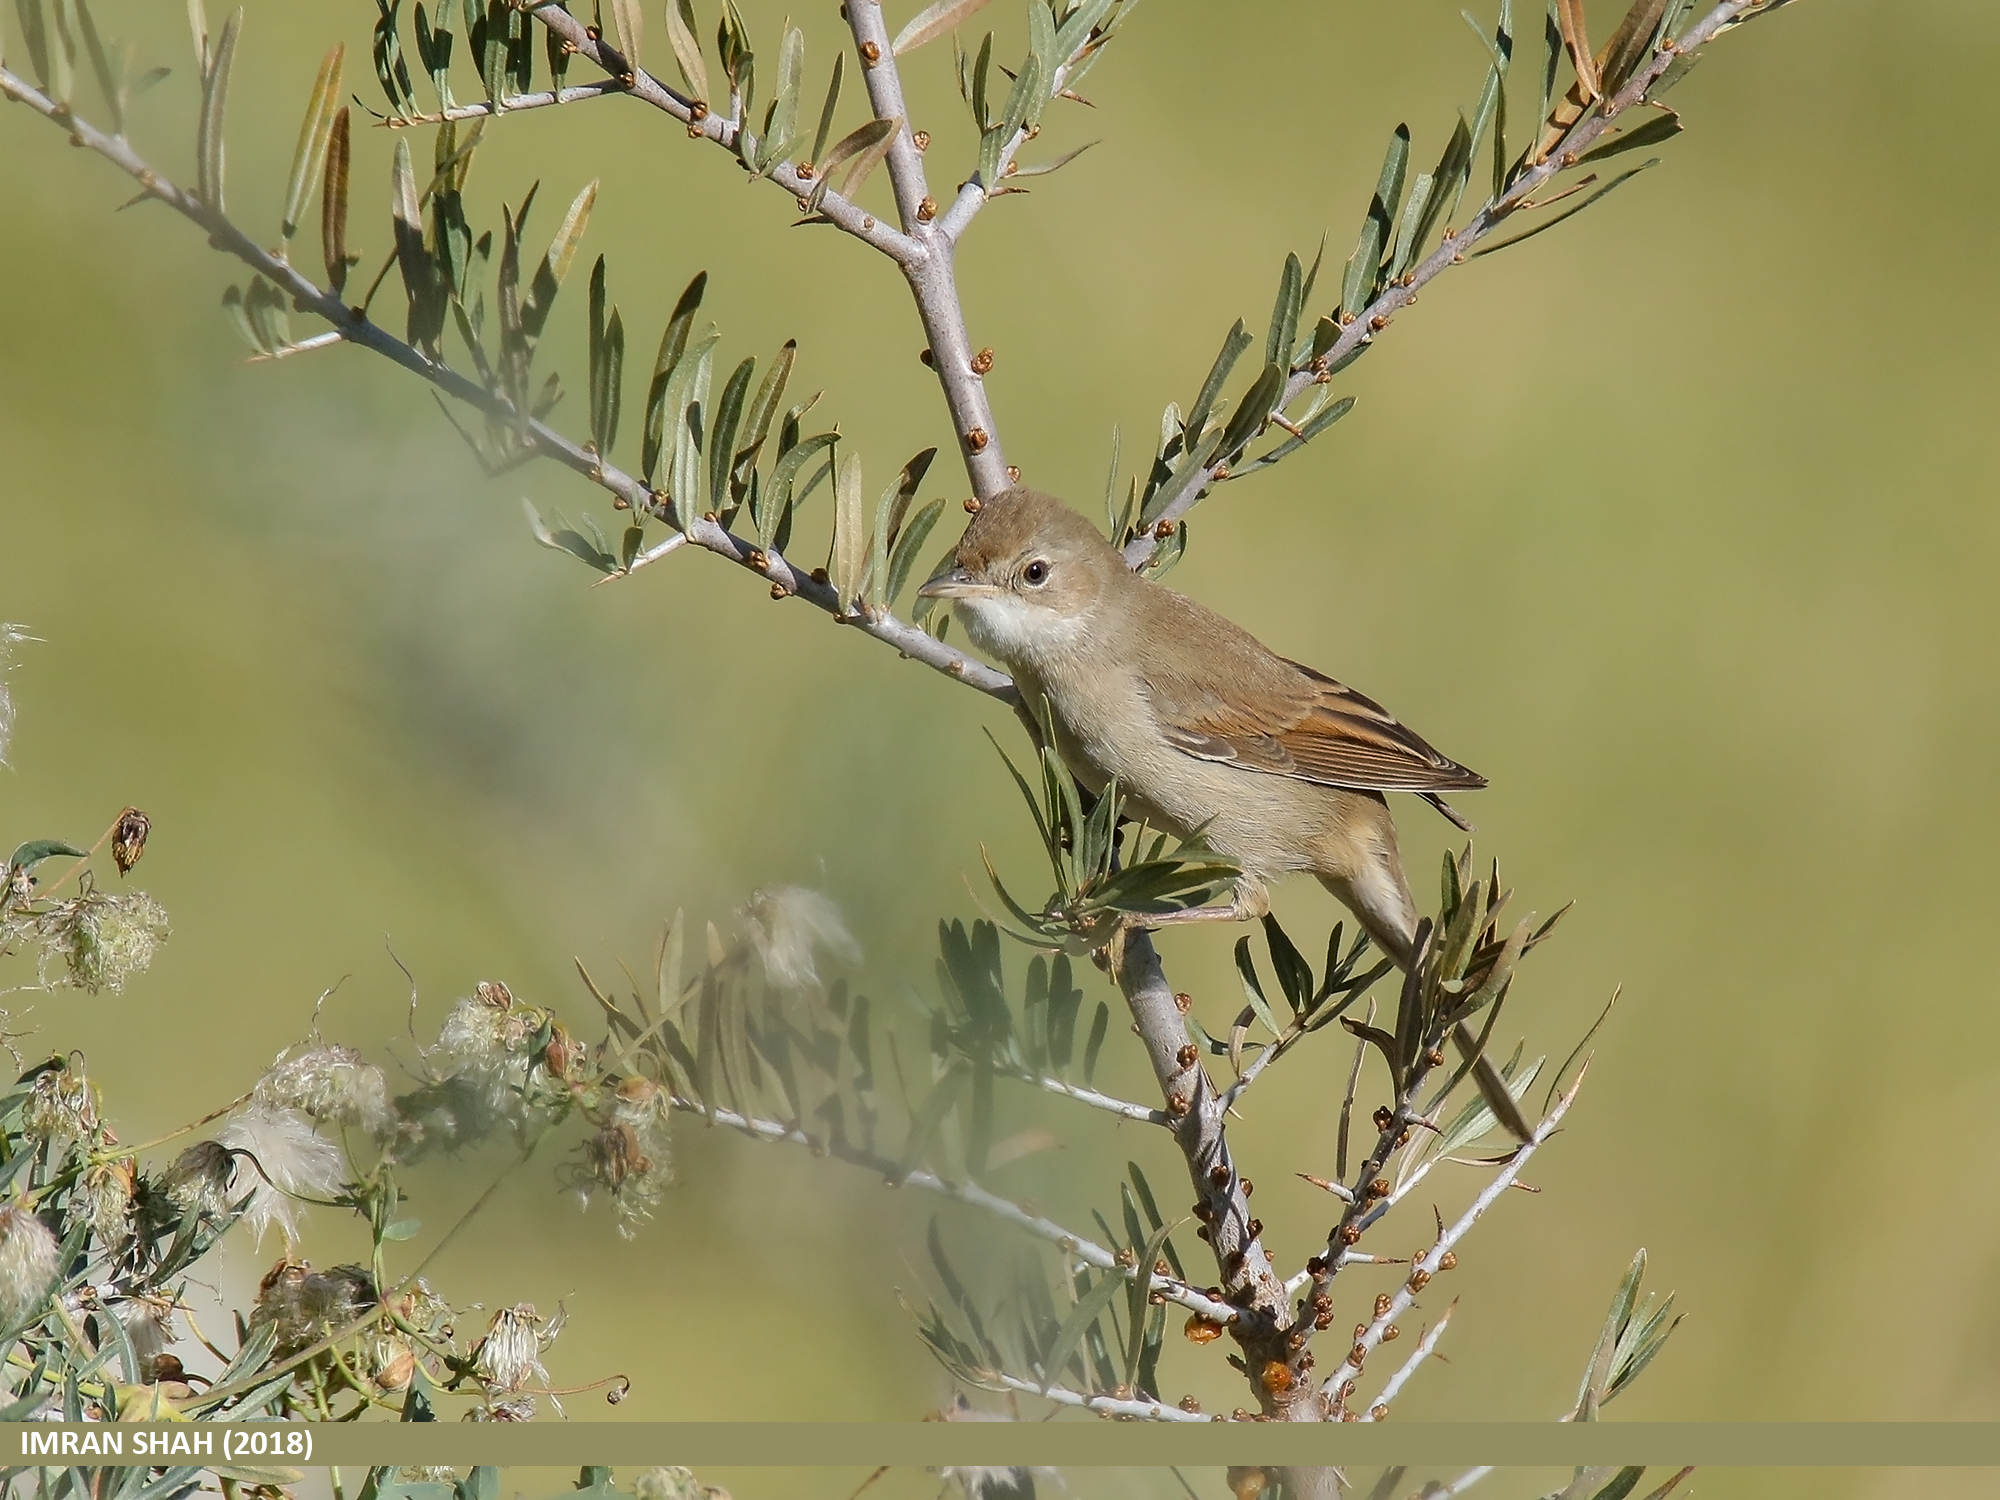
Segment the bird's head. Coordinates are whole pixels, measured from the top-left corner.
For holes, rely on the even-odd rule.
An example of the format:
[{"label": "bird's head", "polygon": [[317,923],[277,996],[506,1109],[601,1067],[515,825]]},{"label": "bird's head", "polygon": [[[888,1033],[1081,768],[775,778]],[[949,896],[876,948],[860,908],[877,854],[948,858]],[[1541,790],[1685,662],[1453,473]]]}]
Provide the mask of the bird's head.
[{"label": "bird's head", "polygon": [[1082,645],[1108,589],[1127,573],[1122,558],[1087,520],[1056,498],[1029,489],[1013,489],[987,500],[973,516],[949,565],[920,587],[921,596],[949,600],[976,645],[1008,663],[1032,663]]}]

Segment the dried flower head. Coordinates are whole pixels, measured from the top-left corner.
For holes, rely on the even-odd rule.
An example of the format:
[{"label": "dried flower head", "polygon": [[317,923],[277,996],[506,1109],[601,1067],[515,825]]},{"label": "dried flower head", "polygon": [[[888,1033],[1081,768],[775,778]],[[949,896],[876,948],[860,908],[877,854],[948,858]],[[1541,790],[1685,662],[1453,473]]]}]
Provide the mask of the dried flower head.
[{"label": "dried flower head", "polygon": [[314,1272],[309,1262],[282,1259],[264,1276],[251,1318],[251,1326],[276,1325],[278,1353],[296,1350],[325,1337],[327,1333],[347,1327],[376,1307],[378,1295],[369,1271],[359,1265],[341,1265],[324,1272]]},{"label": "dried flower head", "polygon": [[71,1221],[87,1219],[100,1245],[115,1252],[131,1239],[136,1174],[133,1159],[122,1158],[95,1163],[86,1169],[77,1192],[69,1199],[68,1214]]},{"label": "dried flower head", "polygon": [[260,1245],[265,1231],[273,1224],[280,1225],[288,1244],[295,1242],[297,1218],[302,1211],[295,1198],[327,1199],[339,1189],[344,1176],[342,1152],[332,1143],[317,1133],[310,1119],[299,1111],[252,1099],[225,1123],[217,1138],[221,1144],[252,1159],[239,1164],[234,1187],[237,1192],[254,1183],[244,1217]]},{"label": "dried flower head", "polygon": [[470,1415],[472,1421],[518,1423],[532,1422],[535,1416],[538,1404],[532,1395],[519,1395],[474,1409]]},{"label": "dried flower head", "polygon": [[75,896],[56,903],[36,915],[35,934],[43,946],[43,964],[60,957],[68,970],[68,981],[89,993],[120,992],[129,977],[148,968],[170,929],[166,912],[143,891],[114,896],[87,887]]},{"label": "dried flower head", "polygon": [[381,1135],[390,1124],[385,1075],[353,1048],[337,1045],[320,1045],[281,1051],[253,1089],[256,1098],[268,1104],[299,1110],[316,1119],[356,1125],[373,1135]]},{"label": "dried flower head", "polygon": [[860,950],[834,902],[822,893],[795,886],[778,886],[755,892],[741,912],[746,934],[761,960],[767,980],[778,987],[795,991],[821,984],[815,964],[815,952],[826,952],[848,963],[859,961]]},{"label": "dried flower head", "polygon": [[434,1080],[464,1080],[484,1092],[487,1111],[519,1126],[534,1112],[566,1107],[570,1102],[568,1090],[544,1068],[552,1024],[552,1013],[516,1000],[504,983],[481,981],[472,996],[459,1000],[446,1018],[436,1043],[424,1053],[424,1060]]},{"label": "dried flower head", "polygon": [[169,1296],[152,1294],[130,1298],[117,1304],[115,1311],[131,1342],[141,1370],[151,1370],[162,1353],[178,1340],[173,1321],[174,1303]]},{"label": "dried flower head", "polygon": [[127,806],[122,812],[114,828],[112,839],[113,858],[121,875],[128,874],[143,856],[150,831],[150,819],[139,808]]},{"label": "dried flower head", "polygon": [[55,1235],[34,1213],[14,1202],[0,1208],[0,1326],[10,1330],[22,1325],[40,1308],[56,1280],[61,1255]]},{"label": "dried flower head", "polygon": [[543,1321],[532,1304],[523,1303],[497,1311],[478,1350],[477,1370],[490,1391],[508,1397],[521,1390],[532,1376],[546,1385],[548,1376],[538,1357],[553,1333],[544,1334]]},{"label": "dried flower head", "polygon": [[82,1070],[73,1061],[38,1075],[22,1108],[21,1125],[25,1136],[46,1143],[51,1163],[59,1159],[75,1146],[93,1140],[99,1124],[95,1091]]},{"label": "dried flower head", "polygon": [[188,1147],[178,1155],[160,1180],[160,1188],[168,1202],[182,1213],[192,1210],[206,1217],[218,1217],[227,1212],[231,1202],[229,1190],[236,1163],[235,1153],[219,1141],[207,1140]]},{"label": "dried flower head", "polygon": [[620,1237],[631,1238],[637,1227],[651,1217],[670,1178],[669,1141],[663,1121],[655,1114],[649,1121],[639,1122],[614,1117],[580,1145],[581,1161],[567,1173],[568,1185],[576,1191],[581,1205],[586,1207],[598,1192],[608,1193],[613,1203]]}]

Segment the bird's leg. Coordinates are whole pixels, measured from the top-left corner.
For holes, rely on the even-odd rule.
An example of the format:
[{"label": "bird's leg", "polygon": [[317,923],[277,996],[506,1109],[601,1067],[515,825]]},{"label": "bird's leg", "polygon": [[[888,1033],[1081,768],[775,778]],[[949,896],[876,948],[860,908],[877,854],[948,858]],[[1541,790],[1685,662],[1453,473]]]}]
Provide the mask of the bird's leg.
[{"label": "bird's leg", "polygon": [[1246,878],[1238,879],[1229,905],[1205,905],[1163,914],[1126,914],[1121,924],[1125,930],[1149,930],[1161,927],[1215,921],[1244,922],[1261,920],[1269,911],[1268,891],[1263,883]]}]

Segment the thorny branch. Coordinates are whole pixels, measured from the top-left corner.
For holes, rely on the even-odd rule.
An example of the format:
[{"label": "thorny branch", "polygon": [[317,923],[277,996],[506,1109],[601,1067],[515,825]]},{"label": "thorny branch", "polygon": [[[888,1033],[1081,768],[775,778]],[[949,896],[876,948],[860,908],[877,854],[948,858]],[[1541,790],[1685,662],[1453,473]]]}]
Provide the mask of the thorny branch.
[{"label": "thorny branch", "polygon": [[[1698,49],[1742,14],[1762,8],[1768,0],[1721,0],[1704,18],[1642,65],[1617,93],[1599,104],[1539,161],[1529,166],[1502,194],[1483,205],[1464,229],[1447,232],[1436,250],[1346,323],[1341,335],[1319,360],[1291,373],[1275,409],[1280,411],[1385,329],[1398,311],[1415,301],[1420,290],[1506,222],[1514,211],[1530,205],[1533,194],[1576,161],[1608,131],[1623,111],[1640,103],[1678,55]],[[1208,466],[1192,466],[1176,493],[1164,504],[1152,529],[1143,531],[1123,549],[1129,567],[1143,567],[1161,541],[1219,477],[1220,461]]]},{"label": "thorny branch", "polygon": [[[254,242],[226,216],[212,210],[148,164],[121,138],[107,135],[6,68],[0,66],[0,95],[23,103],[70,133],[71,139],[115,164],[141,184],[146,196],[165,204],[206,231],[213,245],[242,261],[291,296],[296,307],[324,318],[342,340],[384,356],[464,404],[513,424],[518,419],[506,402],[444,362],[431,359]],[[691,542],[768,579],[775,597],[796,596],[920,662],[1008,703],[1015,701],[1011,679],[937,640],[925,631],[880,608],[843,616],[837,590],[772,550],[761,549],[703,516],[655,550],[655,554]],[[645,484],[536,419],[524,426],[537,451],[597,484],[634,509],[664,517],[665,511]]]},{"label": "thorny branch", "polygon": [[1368,1355],[1382,1343],[1384,1334],[1436,1274],[1445,1268],[1445,1259],[1494,1202],[1513,1185],[1526,1163],[1553,1134],[1580,1091],[1589,1067],[1587,1061],[1568,1090],[1562,1094],[1535,1130],[1530,1140],[1522,1144],[1458,1219],[1440,1234],[1434,1244],[1415,1258],[1410,1276],[1356,1339],[1343,1364],[1324,1382],[1323,1391],[1342,1406]]}]

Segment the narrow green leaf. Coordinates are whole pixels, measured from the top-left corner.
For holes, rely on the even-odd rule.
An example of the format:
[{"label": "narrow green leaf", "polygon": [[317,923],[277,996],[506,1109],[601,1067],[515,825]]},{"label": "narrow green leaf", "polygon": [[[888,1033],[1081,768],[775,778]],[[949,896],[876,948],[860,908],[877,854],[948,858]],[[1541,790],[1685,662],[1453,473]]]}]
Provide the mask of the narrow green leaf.
[{"label": "narrow green leaf", "polygon": [[642,477],[651,486],[664,447],[666,428],[665,400],[667,384],[685,352],[692,324],[705,292],[706,271],[696,274],[678,299],[663,335],[648,389],[642,444]]},{"label": "narrow green leaf", "polygon": [[112,119],[114,134],[122,137],[125,129],[126,94],[121,82],[122,62],[115,64],[102,39],[88,5],[88,0],[72,0],[77,21],[91,62],[96,83]]},{"label": "narrow green leaf", "polygon": [[1225,459],[1233,458],[1262,427],[1282,396],[1287,372],[1281,364],[1266,364],[1263,371],[1244,396],[1226,426],[1217,452]]},{"label": "narrow green leaf", "polygon": [[892,42],[891,53],[898,56],[922,46],[958,26],[986,5],[989,0],[936,0],[905,25]]},{"label": "narrow green leaf", "polygon": [[1185,423],[1190,445],[1199,443],[1205,435],[1208,419],[1224,384],[1241,355],[1254,341],[1239,318],[1232,326],[1208,374]]},{"label": "narrow green leaf", "polygon": [[1125,1284],[1122,1276],[1110,1271],[1100,1271],[1066,1316],[1055,1338],[1044,1356],[1042,1389],[1046,1392],[1054,1383],[1064,1364],[1083,1339],[1085,1333],[1097,1320]]},{"label": "narrow green leaf", "polygon": [[1108,1032],[1110,1014],[1108,1005],[1101,1001],[1096,1010],[1084,1052],[1083,1067],[1086,1083],[1093,1081],[1098,1058]]},{"label": "narrow green leaf", "polygon": [[831,130],[839,98],[844,70],[844,52],[836,52],[810,155],[807,160],[816,166],[821,162]]},{"label": "narrow green leaf", "polygon": [[683,78],[695,99],[705,101],[710,99],[710,86],[702,50],[695,29],[696,24],[692,0],[667,0],[666,17],[670,43]]},{"label": "narrow green leaf", "polygon": [[[827,191],[834,190],[852,201],[875,168],[885,157],[902,122],[900,118],[871,120],[851,132],[829,150],[820,174],[819,184],[809,202],[816,206],[818,201]],[[835,171],[843,169],[837,189],[834,180]]]},{"label": "narrow green leaf", "polygon": [[1250,939],[1245,937],[1239,939],[1234,948],[1234,957],[1243,991],[1251,1011],[1273,1036],[1280,1034],[1281,1029],[1265,995],[1250,952]]},{"label": "narrow green leaf", "polygon": [[[46,91],[52,90],[46,14],[43,0],[15,0],[17,14],[29,56],[30,68],[37,86]],[[205,76],[206,70],[206,27],[203,21],[195,30],[198,61]],[[200,0],[190,0],[191,6],[197,5]],[[191,22],[196,17],[191,10]]]},{"label": "narrow green leaf", "polygon": [[844,613],[853,607],[861,594],[867,545],[861,495],[862,475],[860,454],[850,451],[841,460],[835,476],[835,515],[830,574],[838,592],[840,608]]},{"label": "narrow green leaf", "polygon": [[343,291],[348,271],[353,262],[347,246],[346,235],[349,201],[350,145],[350,117],[348,107],[342,106],[335,114],[330,125],[322,184],[322,244],[324,264],[330,288],[337,296]]},{"label": "narrow green leaf", "polygon": [[1635,176],[1659,164],[1659,158],[1653,158],[1622,173],[1562,210],[1525,231],[1506,240],[1484,245],[1470,253],[1473,257],[1494,253],[1530,239],[1592,205]]},{"label": "narrow green leaf", "polygon": [[776,92],[765,118],[765,130],[757,152],[760,169],[767,170],[788,155],[795,145],[802,79],[804,40],[802,32],[797,27],[787,27],[780,48]]},{"label": "narrow green leaf", "polygon": [[528,339],[538,339],[545,325],[556,296],[573,260],[579,243],[584,233],[600,185],[594,178],[573,200],[536,272],[522,307],[522,324]]},{"label": "narrow green leaf", "polygon": [[[627,64],[635,70],[642,66],[644,19],[643,8],[639,0],[612,0],[611,7],[617,30],[619,49]],[[673,0],[668,1],[668,24],[671,33],[675,21]]]},{"label": "narrow green leaf", "polygon": [[590,421],[593,441],[599,454],[609,456],[615,443],[622,400],[622,367],[625,349],[625,336],[620,311],[613,305],[606,317],[605,260],[600,255],[593,269],[590,286]]},{"label": "narrow green leaf", "polygon": [[1268,333],[1266,363],[1289,366],[1303,304],[1304,288],[1302,264],[1296,254],[1288,253],[1282,272]]},{"label": "narrow green leaf", "polygon": [[892,605],[903,589],[913,569],[921,549],[945,509],[945,500],[938,498],[929,502],[912,517],[892,549],[886,586],[883,595],[883,603]]},{"label": "narrow green leaf", "polygon": [[341,92],[345,45],[336,45],[322,61],[303,119],[289,175],[281,235],[288,241],[295,234],[307,199],[318,183]]},{"label": "narrow green leaf", "polygon": [[921,1164],[944,1120],[955,1104],[970,1076],[970,1066],[961,1060],[955,1063],[932,1087],[923,1104],[914,1114],[906,1142],[893,1177],[898,1183]]},{"label": "narrow green leaf", "polygon": [[[372,55],[377,78],[387,100],[392,117],[403,118],[415,112],[415,101],[407,65],[401,50],[398,14],[401,0],[377,0],[378,19],[373,31]],[[190,0],[191,16],[198,8],[198,0]]]},{"label": "narrow green leaf", "polygon": [[225,212],[224,187],[225,165],[224,138],[224,117],[233,56],[243,17],[240,7],[227,21],[214,48],[210,67],[204,81],[198,132],[197,171],[197,197],[202,204],[219,215]]},{"label": "narrow green leaf", "polygon": [[1597,162],[1636,149],[1660,144],[1680,133],[1683,127],[1679,116],[1670,110],[1651,116],[1592,147],[1578,158],[1579,164]]},{"label": "narrow green leaf", "polygon": [[709,480],[709,508],[727,519],[734,505],[728,481],[736,454],[736,436],[750,382],[754,375],[756,360],[746,356],[731,373],[718,400],[708,436]]}]

